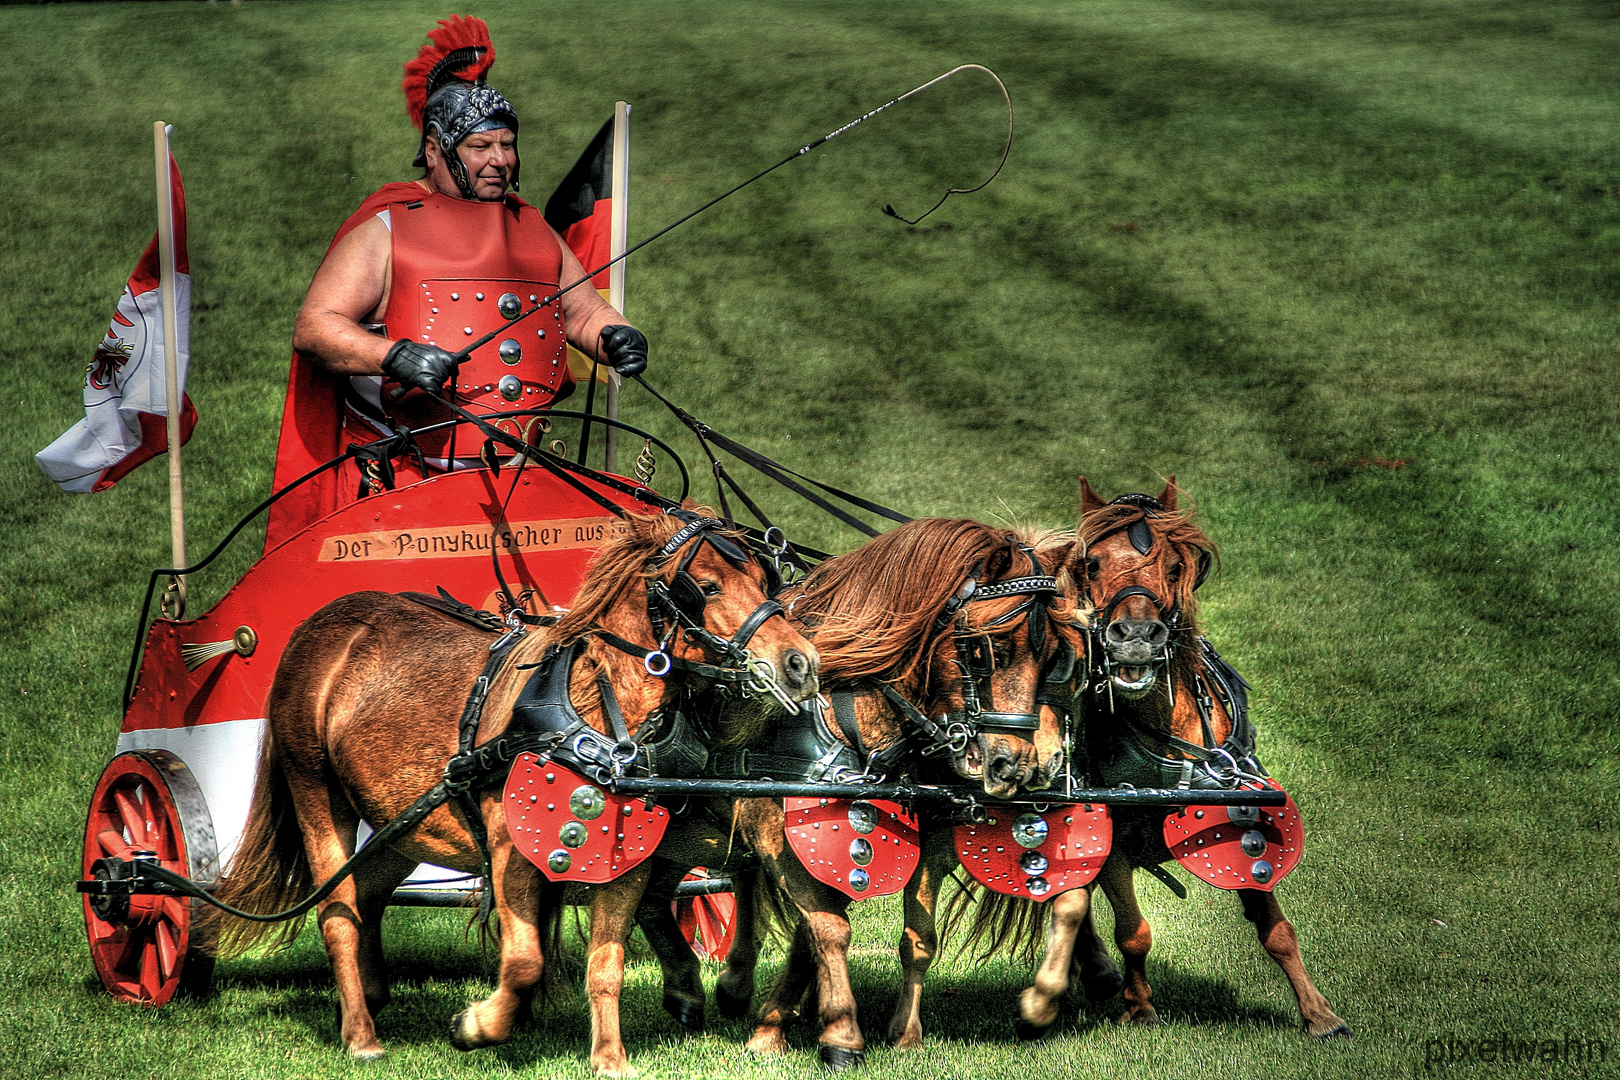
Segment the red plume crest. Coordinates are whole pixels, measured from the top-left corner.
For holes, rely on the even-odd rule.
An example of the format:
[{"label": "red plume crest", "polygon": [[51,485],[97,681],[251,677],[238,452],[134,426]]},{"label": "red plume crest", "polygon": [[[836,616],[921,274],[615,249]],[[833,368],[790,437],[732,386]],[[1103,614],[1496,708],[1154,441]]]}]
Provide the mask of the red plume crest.
[{"label": "red plume crest", "polygon": [[[448,76],[470,83],[482,79],[495,62],[495,53],[486,23],[481,18],[453,16],[442,21],[428,35],[434,44],[422,47],[415,58],[405,65],[405,77],[402,84],[405,93],[408,114],[417,128],[421,129],[423,113],[430,94],[449,81]],[[454,70],[435,71],[436,67],[454,52],[465,49],[479,50],[473,57]],[[435,85],[429,87],[430,76]]]}]

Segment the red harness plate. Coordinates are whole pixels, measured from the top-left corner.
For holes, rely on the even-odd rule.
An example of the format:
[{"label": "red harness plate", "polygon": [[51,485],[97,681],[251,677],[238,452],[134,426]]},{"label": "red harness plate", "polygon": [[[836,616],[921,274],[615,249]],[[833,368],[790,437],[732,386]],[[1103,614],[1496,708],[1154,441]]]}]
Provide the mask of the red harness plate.
[{"label": "red harness plate", "polygon": [[[1270,891],[1301,861],[1303,846],[1303,823],[1297,807],[1290,796],[1283,808],[1235,807],[1187,807],[1166,816],[1163,828],[1164,841],[1175,858],[1195,876],[1219,888]],[[1282,790],[1274,781],[1267,781],[1270,788]]]},{"label": "red harness plate", "polygon": [[542,762],[534,753],[522,753],[514,762],[503,794],[508,832],[519,851],[552,881],[598,884],[610,881],[653,855],[669,823],[669,812],[661,805],[648,810],[640,796],[614,795],[555,762]]},{"label": "red harness plate", "polygon": [[881,800],[842,800],[807,797],[783,799],[789,845],[812,877],[858,900],[899,892],[911,878],[918,862],[920,847],[916,816],[897,803]]},{"label": "red harness plate", "polygon": [[1014,808],[1000,809],[986,822],[955,827],[956,854],[969,874],[994,892],[1040,900],[1091,883],[1106,860],[1112,845],[1112,822],[1106,806],[1068,805],[1037,814],[1033,812],[1017,813]]}]

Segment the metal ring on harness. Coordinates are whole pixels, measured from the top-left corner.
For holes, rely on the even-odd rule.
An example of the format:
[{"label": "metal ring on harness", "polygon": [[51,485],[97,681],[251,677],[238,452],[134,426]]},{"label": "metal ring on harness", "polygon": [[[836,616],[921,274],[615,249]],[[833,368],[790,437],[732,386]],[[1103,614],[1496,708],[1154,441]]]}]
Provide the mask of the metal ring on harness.
[{"label": "metal ring on harness", "polygon": [[[657,650],[647,654],[644,660],[644,667],[648,674],[654,677],[663,677],[669,674],[673,667],[673,660],[670,654],[661,650]],[[655,658],[661,660],[661,664],[655,666]]]}]

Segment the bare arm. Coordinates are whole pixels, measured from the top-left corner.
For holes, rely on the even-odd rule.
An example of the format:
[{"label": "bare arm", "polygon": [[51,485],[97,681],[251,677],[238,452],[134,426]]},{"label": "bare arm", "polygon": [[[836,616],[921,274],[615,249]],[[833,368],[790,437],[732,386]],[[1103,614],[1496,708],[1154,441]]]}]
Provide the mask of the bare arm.
[{"label": "bare arm", "polygon": [[[594,359],[599,358],[601,330],[606,326],[631,324],[620,312],[600,296],[596,289],[586,282],[562,297],[565,330],[568,342],[585,355]],[[585,277],[586,271],[569,247],[553,230],[561,249],[560,286],[565,288]]]},{"label": "bare arm", "polygon": [[391,265],[391,235],[381,220],[373,218],[355,227],[332,248],[316,273],[294,325],[293,346],[336,374],[381,375],[382,362],[394,342],[363,329],[361,319],[380,321],[390,285]]}]

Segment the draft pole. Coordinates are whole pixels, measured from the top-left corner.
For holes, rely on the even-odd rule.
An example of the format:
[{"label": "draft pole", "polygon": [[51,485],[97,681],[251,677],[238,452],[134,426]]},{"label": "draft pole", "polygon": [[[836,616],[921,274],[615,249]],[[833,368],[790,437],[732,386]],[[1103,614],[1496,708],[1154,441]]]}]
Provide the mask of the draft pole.
[{"label": "draft pole", "polygon": [[[169,137],[173,128],[162,121],[156,121],[154,128],[161,303],[167,383],[167,431],[171,522],[172,564],[177,569],[187,566],[184,522],[181,421],[183,404],[178,363],[178,321],[176,287],[176,261]],[[183,575],[174,575],[164,594],[161,607],[165,616],[172,619],[183,619],[186,602],[186,582]]]},{"label": "draft pole", "polygon": [[[629,126],[631,106],[622,100],[615,102],[612,153],[610,236],[610,258],[618,260],[627,248],[627,209],[629,166]],[[625,261],[614,262],[609,272],[609,301],[621,314],[625,313]],[[618,473],[618,429],[607,424],[604,468],[609,472]],[[607,417],[617,421],[621,380],[617,373],[610,370],[607,389]]]}]

